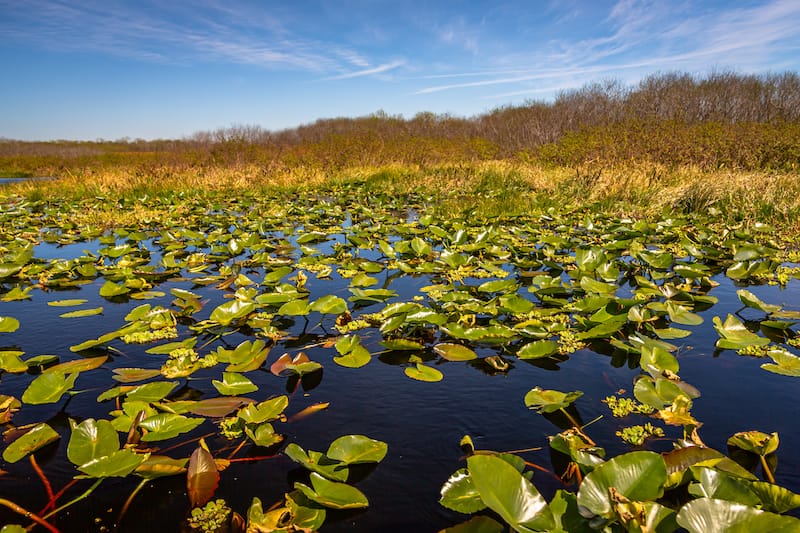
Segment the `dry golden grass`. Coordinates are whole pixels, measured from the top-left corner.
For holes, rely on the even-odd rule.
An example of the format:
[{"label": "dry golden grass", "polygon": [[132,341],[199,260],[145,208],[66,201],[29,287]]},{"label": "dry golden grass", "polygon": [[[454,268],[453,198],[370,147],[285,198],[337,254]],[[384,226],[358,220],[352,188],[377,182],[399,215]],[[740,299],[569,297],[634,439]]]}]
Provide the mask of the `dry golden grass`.
[{"label": "dry golden grass", "polygon": [[[358,187],[368,192],[399,194],[417,192],[435,196],[442,211],[456,213],[475,208],[488,215],[519,214],[559,205],[593,205],[633,213],[652,213],[670,210],[681,212],[704,212],[713,207],[731,218],[798,226],[800,217],[800,175],[762,171],[710,171],[695,167],[669,168],[651,163],[620,166],[584,165],[576,168],[550,167],[510,160],[498,160],[434,165],[391,164],[378,167],[352,167],[330,174],[317,167],[273,165],[268,167],[251,164],[200,167],[163,165],[150,167],[126,166],[69,173],[56,181],[19,183],[6,187],[7,192],[40,198],[68,197],[73,199],[150,197],[181,192],[198,195],[236,194],[251,191],[275,191],[327,189],[333,187]],[[79,215],[102,226],[109,224],[133,225],[150,218],[159,218],[157,213],[135,212],[123,213],[99,205],[93,212]]]}]

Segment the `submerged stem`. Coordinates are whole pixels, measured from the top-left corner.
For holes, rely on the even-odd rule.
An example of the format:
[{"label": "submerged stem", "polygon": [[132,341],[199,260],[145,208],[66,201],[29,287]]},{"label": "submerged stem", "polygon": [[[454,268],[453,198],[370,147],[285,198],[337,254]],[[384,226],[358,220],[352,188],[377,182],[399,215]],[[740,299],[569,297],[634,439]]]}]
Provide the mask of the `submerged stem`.
[{"label": "submerged stem", "polygon": [[596,446],[596,443],[582,431],[582,427],[574,417],[567,412],[565,408],[558,409],[565,415],[572,424],[576,432],[584,438],[586,442],[592,446]]},{"label": "submerged stem", "polygon": [[116,523],[116,527],[119,527],[123,518],[127,511],[133,500],[140,490],[144,488],[150,480],[145,478],[136,486],[127,499],[124,504],[117,518]]},{"label": "submerged stem", "polygon": [[105,478],[99,478],[93,485],[82,494],[77,497],[45,515],[43,518],[48,518],[60,512],[66,508],[84,499],[90,495],[94,490]]},{"label": "submerged stem", "polygon": [[35,458],[35,454],[31,454],[29,457],[32,466],[42,481],[44,485],[47,492],[48,498],[54,508],[55,505],[55,499],[52,487],[48,479],[38,464]]},{"label": "submerged stem", "polygon": [[58,529],[53,526],[37,515],[25,509],[13,502],[4,498],[0,498],[0,504],[23,516],[28,519],[30,519],[54,533],[60,533]]}]

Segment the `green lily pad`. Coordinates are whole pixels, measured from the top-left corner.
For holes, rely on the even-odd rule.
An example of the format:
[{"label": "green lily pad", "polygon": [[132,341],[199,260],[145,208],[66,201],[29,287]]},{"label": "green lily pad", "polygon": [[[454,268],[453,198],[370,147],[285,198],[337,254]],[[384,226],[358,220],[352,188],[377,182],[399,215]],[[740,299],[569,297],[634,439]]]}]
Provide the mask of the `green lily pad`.
[{"label": "green lily pad", "polygon": [[96,420],[91,418],[85,420],[73,427],[67,449],[67,456],[72,463],[79,466],[101,457],[110,455],[119,449],[119,438],[117,432],[108,420]]},{"label": "green lily pad", "polygon": [[763,456],[765,456],[775,452],[779,445],[779,437],[777,431],[771,434],[767,434],[759,431],[746,431],[736,433],[728,439],[727,444],[734,447]]},{"label": "green lily pad", "polygon": [[323,314],[339,315],[347,311],[347,302],[343,299],[334,295],[325,295],[320,298],[309,305],[309,310]]},{"label": "green lily pad", "polygon": [[23,393],[22,398],[23,403],[35,405],[40,404],[54,403],[59,401],[63,395],[73,387],[78,376],[77,372],[66,375],[60,372],[46,372],[34,379]]},{"label": "green lily pad", "polygon": [[356,509],[369,507],[368,500],[361,491],[347,484],[328,480],[315,472],[311,472],[310,477],[312,488],[300,482],[295,482],[294,487],[304,494],[308,499],[326,507],[334,509]]},{"label": "green lily pad", "polygon": [[545,531],[552,530],[555,524],[553,515],[545,500],[532,483],[507,462],[500,458],[492,455],[472,455],[467,460],[468,469],[474,485],[485,505],[494,511],[515,530],[521,532]]},{"label": "green lily pad", "polygon": [[215,308],[211,313],[210,320],[219,323],[225,327],[255,311],[256,307],[254,303],[237,300],[222,304]]},{"label": "green lily pad", "polygon": [[212,384],[222,395],[229,396],[235,396],[252,392],[258,390],[258,386],[242,374],[234,372],[223,372],[223,381],[212,380]]},{"label": "green lily pad", "polygon": [[762,531],[767,531],[775,533],[788,533],[800,531],[800,520],[793,517],[780,515],[759,510],[742,504],[719,499],[700,498],[689,502],[680,509],[677,516],[677,521],[680,526],[687,529],[691,533],[705,533],[709,531],[749,532]]},{"label": "green lily pad", "polygon": [[476,353],[468,347],[459,344],[445,343],[441,343],[434,346],[433,350],[443,358],[449,361],[466,361],[478,358],[477,357]]},{"label": "green lily pad", "polygon": [[4,316],[0,316],[0,333],[10,333],[15,331],[19,328],[20,324],[16,318],[12,317]]},{"label": "green lily pad", "polygon": [[10,444],[3,452],[3,459],[10,463],[14,463],[41,448],[59,439],[59,434],[55,431],[46,423],[40,423]]},{"label": "green lily pad", "polygon": [[418,381],[431,382],[437,382],[443,380],[443,374],[438,370],[429,366],[417,362],[414,367],[406,367],[404,370],[405,375]]},{"label": "green lily pad", "polygon": [[376,463],[382,461],[387,454],[388,448],[386,443],[378,440],[372,439],[363,435],[345,435],[333,441],[326,452],[326,456],[347,465],[366,463]]},{"label": "green lily pad", "polygon": [[379,344],[389,350],[406,351],[416,351],[424,349],[426,347],[419,342],[407,339],[385,339],[379,342]]},{"label": "green lily pad", "polygon": [[441,489],[441,495],[439,503],[443,506],[454,511],[466,514],[474,513],[485,509],[486,505],[481,498],[480,494],[472,481],[472,477],[466,469],[458,469],[445,483]]},{"label": "green lily pad", "polygon": [[288,397],[283,395],[258,403],[252,403],[244,407],[239,411],[238,416],[247,423],[259,424],[265,422],[274,420],[279,418],[288,405]]},{"label": "green lily pad", "polygon": [[96,307],[98,308],[78,310],[61,314],[58,316],[61,318],[76,318],[99,315],[103,313],[103,307]]},{"label": "green lily pad", "polygon": [[90,300],[72,299],[74,300],[55,300],[51,302],[47,302],[47,306],[48,305],[52,307],[73,307],[77,305],[83,305]]},{"label": "green lily pad", "polygon": [[134,401],[140,401],[150,403],[160,401],[171,393],[179,384],[176,380],[171,382],[153,382],[135,387],[129,391],[126,395],[127,400]]},{"label": "green lily pad", "polygon": [[638,451],[624,454],[613,458],[597,467],[585,477],[579,489],[577,498],[578,504],[590,510],[593,514],[607,518],[612,518],[614,511],[609,491],[612,486],[615,491],[630,500],[639,501],[655,500],[662,496],[667,477],[666,464],[659,454],[646,451]]},{"label": "green lily pad", "polygon": [[526,406],[530,409],[534,409],[540,413],[551,413],[567,407],[583,395],[583,391],[576,391],[565,393],[554,390],[545,390],[537,386],[526,394],[524,400]]},{"label": "green lily pad", "polygon": [[203,423],[204,418],[192,418],[181,415],[169,413],[159,413],[152,416],[145,417],[140,423],[139,426],[147,431],[141,439],[145,442],[152,442],[169,439],[190,431]]},{"label": "green lily pad", "polygon": [[331,480],[345,482],[349,475],[349,470],[346,465],[339,461],[331,458],[321,452],[310,450],[307,452],[298,445],[294,443],[289,443],[284,450],[284,453],[291,459],[312,472],[316,472],[325,477]]},{"label": "green lily pad", "polygon": [[761,365],[761,368],[774,373],[794,377],[800,377],[800,357],[790,353],[783,349],[768,350],[767,354],[773,361],[773,363],[766,363]]},{"label": "green lily pad", "polygon": [[517,353],[517,357],[521,359],[538,359],[551,356],[558,351],[558,343],[544,339],[531,342],[522,347]]},{"label": "green lily pad", "polygon": [[717,341],[716,346],[720,348],[737,350],[751,345],[758,346],[764,346],[770,342],[767,338],[761,337],[756,334],[749,331],[740,320],[733,315],[729,314],[723,324],[720,318],[715,316],[713,320],[715,328],[721,338]]},{"label": "green lily pad", "polygon": [[0,353],[0,370],[12,373],[21,373],[26,371],[29,369],[29,365],[25,362],[21,360],[20,356],[25,354],[24,352],[16,350],[2,350]]},{"label": "green lily pad", "polygon": [[759,310],[769,314],[777,312],[781,310],[781,306],[771,304],[767,304],[762,301],[755,295],[751,292],[745,289],[737,289],[737,295],[741,301],[745,306]]},{"label": "green lily pad", "polygon": [[112,298],[118,296],[124,295],[129,293],[130,289],[123,284],[118,284],[111,281],[106,281],[100,289],[99,293],[101,297],[108,298]]}]

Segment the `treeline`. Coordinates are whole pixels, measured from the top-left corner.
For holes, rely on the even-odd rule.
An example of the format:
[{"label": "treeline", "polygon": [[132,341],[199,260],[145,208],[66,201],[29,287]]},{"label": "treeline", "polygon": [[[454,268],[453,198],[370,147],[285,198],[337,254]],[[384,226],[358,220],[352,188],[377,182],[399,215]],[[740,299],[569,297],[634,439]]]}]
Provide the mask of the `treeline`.
[{"label": "treeline", "polygon": [[271,167],[310,166],[330,170],[395,163],[420,165],[494,159],[514,159],[546,165],[573,166],[589,164],[614,165],[651,162],[669,166],[690,165],[705,168],[797,170],[800,166],[800,76],[793,72],[759,75],[747,75],[727,71],[698,76],[682,73],[655,74],[630,87],[614,80],[596,83],[558,94],[552,102],[530,101],[518,106],[507,106],[470,118],[422,112],[409,119],[380,112],[365,117],[324,119],[283,131],[270,131],[257,126],[239,126],[198,133],[180,140],[28,143],[0,140],[0,156],[4,168],[29,166],[37,161],[46,168],[123,163],[191,165],[261,165]]}]

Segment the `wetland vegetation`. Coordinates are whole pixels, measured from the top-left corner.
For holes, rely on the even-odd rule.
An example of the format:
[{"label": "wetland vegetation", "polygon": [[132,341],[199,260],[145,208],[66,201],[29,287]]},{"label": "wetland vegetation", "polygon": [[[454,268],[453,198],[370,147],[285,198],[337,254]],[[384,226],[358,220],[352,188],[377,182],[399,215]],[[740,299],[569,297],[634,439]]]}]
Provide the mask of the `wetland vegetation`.
[{"label": "wetland vegetation", "polygon": [[800,79],[793,73],[758,77],[716,73],[700,78],[677,74],[653,76],[632,89],[606,82],[561,95],[553,104],[535,102],[466,119],[422,113],[408,120],[379,113],[366,118],[325,120],[282,133],[240,126],[175,141],[0,143],[0,172],[7,177],[56,176],[54,180],[10,183],[0,188],[0,418],[4,426],[0,500],[2,531],[170,530],[229,531],[445,530],[454,532],[529,531],[800,531],[800,433],[789,418],[800,392],[800,225]]}]

